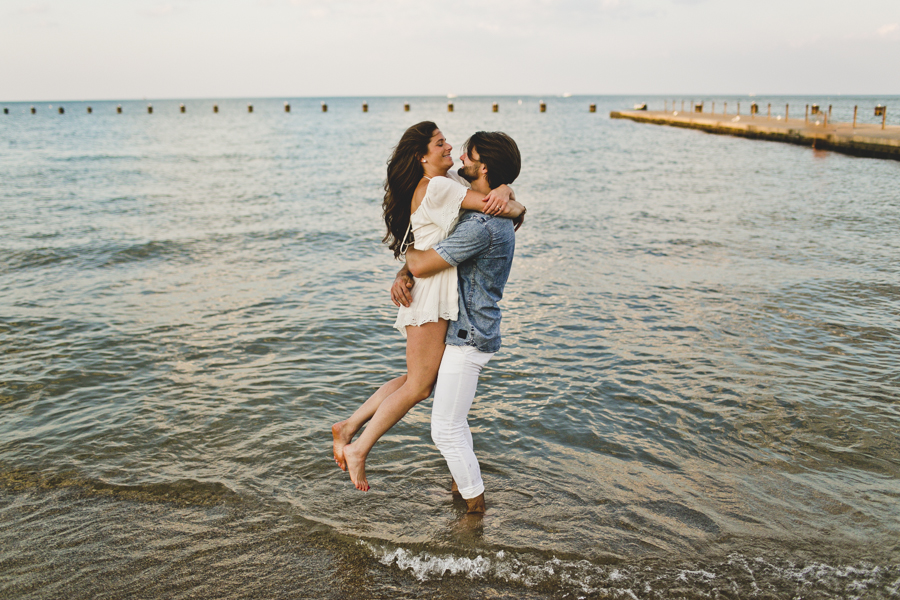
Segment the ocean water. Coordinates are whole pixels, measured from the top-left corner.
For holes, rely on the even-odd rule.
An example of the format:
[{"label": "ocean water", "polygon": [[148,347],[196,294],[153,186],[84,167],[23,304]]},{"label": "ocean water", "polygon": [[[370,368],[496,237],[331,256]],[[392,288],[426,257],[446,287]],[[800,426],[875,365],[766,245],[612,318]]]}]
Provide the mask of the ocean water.
[{"label": "ocean water", "polygon": [[[144,101],[40,103],[7,103],[0,129],[0,598],[900,598],[900,162],[850,157],[806,148],[608,119],[608,113],[646,101],[655,109],[674,97],[456,98],[450,114],[444,97],[154,100],[151,116]],[[407,125],[434,119],[457,149],[474,130],[505,130],[517,140],[523,155],[523,172],[513,187],[528,209],[504,301],[503,348],[484,371],[470,421],[486,482],[487,515],[473,520],[448,492],[450,477],[429,433],[430,399],[419,405],[377,445],[368,459],[369,493],[358,492],[331,459],[330,427],[406,366],[387,290],[398,266],[381,242],[380,206],[386,159]],[[834,120],[877,121],[871,107],[887,104],[889,123],[898,125],[900,98],[759,97],[760,105],[834,104]]]}]

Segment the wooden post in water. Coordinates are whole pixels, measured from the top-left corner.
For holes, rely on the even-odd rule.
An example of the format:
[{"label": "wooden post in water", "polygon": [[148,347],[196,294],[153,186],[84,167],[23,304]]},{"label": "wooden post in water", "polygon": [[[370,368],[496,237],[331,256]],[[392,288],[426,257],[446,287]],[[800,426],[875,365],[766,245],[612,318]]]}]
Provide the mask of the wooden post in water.
[{"label": "wooden post in water", "polygon": [[832,105],[829,105],[828,110],[827,116],[827,120],[830,120],[832,116]]},{"label": "wooden post in water", "polygon": [[186,112],[186,108],[184,104],[180,104],[180,111],[181,113],[185,113]]},{"label": "wooden post in water", "polygon": [[789,104],[786,104],[785,115],[785,121],[787,121],[789,117]]},{"label": "wooden post in water", "polygon": [[498,111],[498,103],[496,102],[495,101],[492,105],[492,112],[497,113]]},{"label": "wooden post in water", "polygon": [[152,114],[153,113],[153,109],[152,104],[148,104],[147,109],[148,114]]},{"label": "wooden post in water", "polygon": [[254,109],[252,104],[248,104],[248,113],[252,113]]},{"label": "wooden post in water", "polygon": [[882,111],[882,117],[883,117],[882,121],[882,125],[881,129],[884,130],[885,128],[886,123],[886,119],[887,107],[885,106]]},{"label": "wooden post in water", "polygon": [[684,100],[682,100],[681,103],[681,112],[684,112]]},{"label": "wooden post in water", "polygon": [[737,102],[737,110],[736,114],[739,115],[740,115],[740,102]]},{"label": "wooden post in water", "polygon": [[805,115],[805,123],[808,124],[809,118],[809,104],[806,104]]},{"label": "wooden post in water", "polygon": [[362,105],[362,112],[368,112],[368,106],[367,102],[363,102]]},{"label": "wooden post in water", "polygon": [[284,111],[287,113],[289,113],[291,109],[290,104],[286,101],[284,104]]},{"label": "wooden post in water", "polygon": [[409,102],[405,102],[404,105],[404,112],[409,112],[410,110],[410,106]]},{"label": "wooden post in water", "polygon": [[448,112],[453,112],[454,110],[454,106],[452,102],[448,102],[447,109]]},{"label": "wooden post in water", "polygon": [[712,101],[711,106],[711,114],[715,114],[715,101]]},{"label": "wooden post in water", "polygon": [[119,105],[117,107],[117,114],[122,114],[122,107],[123,106]]},{"label": "wooden post in water", "polygon": [[664,112],[668,112],[667,105],[667,100],[664,100]]},{"label": "wooden post in water", "polygon": [[768,103],[767,114],[767,118],[770,119],[771,117],[771,103]]},{"label": "wooden post in water", "polygon": [[723,115],[727,114],[727,102],[724,102]]},{"label": "wooden post in water", "polygon": [[322,113],[327,112],[328,108],[326,103],[323,101],[321,104],[321,111],[324,112]]},{"label": "wooden post in water", "polygon": [[217,104],[214,104],[213,107],[213,112],[218,114],[219,108]]},{"label": "wooden post in water", "polygon": [[853,121],[852,128],[855,128],[856,126],[857,117],[858,105],[854,105]]},{"label": "wooden post in water", "polygon": [[30,109],[31,114],[36,114],[36,109],[33,105]]},{"label": "wooden post in water", "polygon": [[541,101],[540,104],[540,112],[542,113],[546,112],[546,105],[544,101]]},{"label": "wooden post in water", "polygon": [[65,112],[64,108],[61,105],[58,109],[58,113],[60,114],[64,114]]},{"label": "wooden post in water", "polygon": [[87,112],[88,114],[92,114],[92,107],[90,106],[87,107]]},{"label": "wooden post in water", "polygon": [[592,103],[591,105],[590,103],[589,112],[592,113],[596,113],[596,104]]},{"label": "wooden post in water", "polygon": [[9,114],[9,109],[6,107],[4,107],[3,112],[4,110],[4,114]]}]

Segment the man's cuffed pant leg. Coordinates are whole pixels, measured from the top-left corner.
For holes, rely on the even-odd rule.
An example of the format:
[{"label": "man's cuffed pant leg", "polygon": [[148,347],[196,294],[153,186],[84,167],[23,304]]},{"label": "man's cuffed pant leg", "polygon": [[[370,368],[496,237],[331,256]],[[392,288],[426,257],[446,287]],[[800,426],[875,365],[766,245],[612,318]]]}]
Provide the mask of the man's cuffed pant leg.
[{"label": "man's cuffed pant leg", "polygon": [[436,384],[432,416],[432,439],[444,457],[463,498],[467,499],[476,498],[485,491],[478,462],[474,452],[473,440],[467,422],[467,416],[476,394],[478,378],[482,370],[494,353],[483,353],[472,347],[447,345],[445,349]]}]

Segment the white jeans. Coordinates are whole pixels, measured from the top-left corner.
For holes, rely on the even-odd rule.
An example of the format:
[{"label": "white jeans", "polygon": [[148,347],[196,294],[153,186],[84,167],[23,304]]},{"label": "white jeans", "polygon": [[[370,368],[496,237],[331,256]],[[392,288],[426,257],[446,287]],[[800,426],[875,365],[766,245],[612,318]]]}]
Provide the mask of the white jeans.
[{"label": "white jeans", "polygon": [[432,439],[444,457],[463,498],[468,499],[476,498],[485,491],[478,462],[474,453],[472,436],[467,423],[467,415],[475,396],[479,374],[494,354],[481,352],[473,347],[446,345],[436,382],[431,425]]}]

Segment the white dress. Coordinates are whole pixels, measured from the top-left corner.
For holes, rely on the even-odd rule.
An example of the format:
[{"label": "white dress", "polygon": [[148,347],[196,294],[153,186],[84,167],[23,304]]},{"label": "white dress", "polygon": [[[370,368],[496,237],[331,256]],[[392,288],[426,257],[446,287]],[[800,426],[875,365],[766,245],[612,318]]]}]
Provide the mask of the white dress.
[{"label": "white dress", "polygon": [[[435,177],[430,180],[424,197],[420,205],[410,218],[410,228],[414,235],[414,249],[427,250],[444,239],[453,231],[459,219],[461,204],[468,190],[463,179],[453,172],[448,172],[447,177]],[[409,307],[400,306],[394,326],[406,337],[406,326],[416,326],[442,319],[453,321],[458,318],[458,284],[456,266],[443,270],[430,277],[416,279],[412,292],[413,299]]]}]

